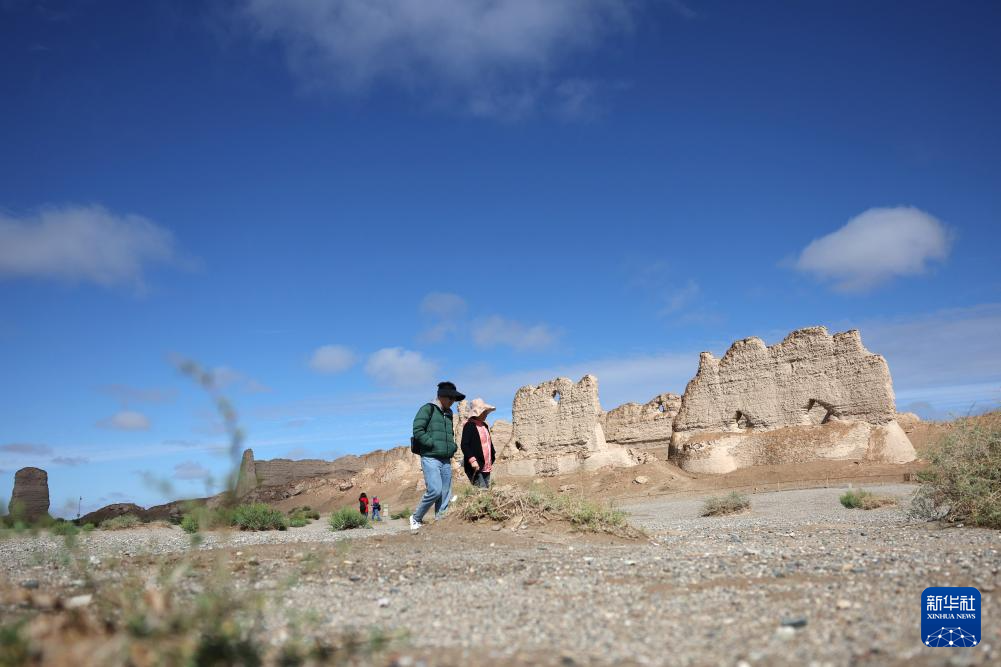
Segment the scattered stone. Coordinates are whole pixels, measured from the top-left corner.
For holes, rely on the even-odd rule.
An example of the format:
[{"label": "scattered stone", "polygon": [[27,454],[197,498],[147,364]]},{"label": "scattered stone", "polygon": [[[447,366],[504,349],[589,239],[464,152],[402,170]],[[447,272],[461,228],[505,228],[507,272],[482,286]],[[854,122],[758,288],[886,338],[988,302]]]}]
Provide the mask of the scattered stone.
[{"label": "scattered stone", "polygon": [[795,637],[796,631],[793,627],[785,626],[781,626],[775,630],[775,637],[780,640],[787,641]]},{"label": "scattered stone", "polygon": [[837,609],[848,609],[853,605],[849,600],[839,599],[836,603]]},{"label": "scattered stone", "polygon": [[92,602],[93,596],[90,594],[84,594],[71,597],[67,599],[64,605],[66,609],[74,609],[84,607],[88,605]]},{"label": "scattered stone", "polygon": [[378,599],[377,603],[380,608],[384,608],[389,606],[390,602],[389,598],[385,597],[383,597]]},{"label": "scattered stone", "polygon": [[781,625],[785,627],[798,628],[806,626],[808,622],[807,618],[803,617],[791,617],[782,619]]},{"label": "scattered stone", "polygon": [[649,478],[646,476],[641,475],[634,478],[633,483],[641,485],[646,484],[649,482]]},{"label": "scattered stone", "polygon": [[39,588],[39,582],[34,579],[28,579],[21,582],[21,586],[26,589],[33,590]]}]

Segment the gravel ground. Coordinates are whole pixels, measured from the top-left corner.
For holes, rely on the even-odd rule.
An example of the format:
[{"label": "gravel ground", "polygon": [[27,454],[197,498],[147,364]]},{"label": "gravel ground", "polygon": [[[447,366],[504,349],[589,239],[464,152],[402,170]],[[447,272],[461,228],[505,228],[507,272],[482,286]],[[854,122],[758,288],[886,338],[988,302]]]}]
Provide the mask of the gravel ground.
[{"label": "gravel ground", "polygon": [[[588,664],[771,665],[998,664],[1001,658],[1001,604],[998,597],[1001,532],[911,523],[898,507],[849,511],[838,504],[839,489],[813,489],[754,495],[750,512],[724,517],[700,518],[701,499],[655,499],[623,507],[652,539],[633,543],[558,533],[458,525],[456,518],[410,535],[402,521],[387,523],[375,530],[332,534],[322,522],[287,533],[242,534],[205,540],[202,551],[227,557],[242,587],[268,595],[269,637],[279,642],[304,615],[320,635],[353,628],[407,635],[382,662],[398,664]],[[920,592],[929,585],[974,585],[983,593],[983,639],[975,649],[926,649],[920,642]],[[101,563],[93,567],[100,586],[113,584],[125,563],[142,559],[125,555],[184,550],[190,541],[168,528],[90,534],[83,547]],[[18,584],[31,577],[44,587],[66,582],[52,550],[57,543],[36,537],[0,542],[0,576]],[[888,486],[873,489],[906,500],[914,487]],[[111,565],[101,553],[125,556]]]}]

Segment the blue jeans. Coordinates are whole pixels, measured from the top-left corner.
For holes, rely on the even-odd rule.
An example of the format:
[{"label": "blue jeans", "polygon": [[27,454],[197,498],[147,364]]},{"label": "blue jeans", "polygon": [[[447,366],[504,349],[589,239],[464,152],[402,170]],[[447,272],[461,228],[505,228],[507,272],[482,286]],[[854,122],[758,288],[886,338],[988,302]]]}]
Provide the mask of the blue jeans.
[{"label": "blue jeans", "polygon": [[373,507],[372,514],[372,520],[375,521],[379,521],[381,520],[380,515],[380,510],[378,509],[374,509]]},{"label": "blue jeans", "polygon": [[447,509],[450,500],[452,477],[451,461],[439,459],[427,456],[421,456],[421,465],[426,486],[426,491],[414,512],[414,516],[417,521],[420,521],[433,504],[436,514],[436,519],[440,519]]}]

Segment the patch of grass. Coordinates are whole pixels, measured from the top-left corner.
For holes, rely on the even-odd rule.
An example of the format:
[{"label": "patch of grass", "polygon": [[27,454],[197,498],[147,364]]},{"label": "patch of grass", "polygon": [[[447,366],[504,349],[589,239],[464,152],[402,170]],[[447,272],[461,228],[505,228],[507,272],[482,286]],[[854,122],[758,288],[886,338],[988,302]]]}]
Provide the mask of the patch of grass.
[{"label": "patch of grass", "polygon": [[84,532],[92,532],[96,528],[94,524],[89,522],[82,525],[81,530]]},{"label": "patch of grass", "polygon": [[103,530],[116,530],[133,528],[141,523],[139,517],[133,514],[126,514],[100,522],[100,528]]},{"label": "patch of grass", "polygon": [[281,511],[263,503],[254,503],[236,506],[233,511],[233,524],[243,530],[261,531],[266,530],[286,530],[288,526],[288,519]]},{"label": "patch of grass", "polygon": [[929,467],[919,472],[919,479],[922,483],[910,505],[910,513],[919,518],[931,520],[943,519],[982,527],[1001,528],[1001,410],[988,414],[959,420],[928,454]]},{"label": "patch of grass", "polygon": [[31,654],[29,641],[22,632],[23,621],[16,621],[11,623],[0,626],[0,667],[17,667],[30,664]]},{"label": "patch of grass", "polygon": [[704,503],[701,516],[718,516],[736,513],[746,510],[750,508],[750,500],[745,496],[734,491],[722,496],[714,496],[707,499]]},{"label": "patch of grass", "polygon": [[183,530],[189,534],[193,534],[199,532],[199,524],[197,516],[190,514],[186,514],[182,517],[180,525]]},{"label": "patch of grass", "polygon": [[845,508],[869,510],[881,507],[895,505],[897,501],[892,497],[876,495],[868,491],[860,489],[850,489],[839,497],[839,501]]},{"label": "patch of grass", "polygon": [[329,523],[332,529],[336,531],[357,528],[368,528],[370,525],[368,518],[353,508],[343,508],[332,513],[329,518]]},{"label": "patch of grass", "polygon": [[313,510],[310,506],[303,506],[294,508],[288,512],[290,519],[298,516],[310,520],[318,520],[320,517],[319,511]]},{"label": "patch of grass", "polygon": [[392,519],[406,519],[414,513],[411,508],[407,507],[403,509],[398,511],[391,514],[390,517]]},{"label": "patch of grass", "polygon": [[475,489],[471,487],[464,489],[457,502],[456,512],[463,520],[474,521],[485,519],[495,521],[508,521],[512,520],[543,523],[552,520],[569,522],[574,528],[583,532],[600,532],[633,536],[641,533],[628,525],[625,513],[576,495],[557,495],[547,489],[534,489],[527,490],[512,486],[498,486],[487,489]]},{"label": "patch of grass", "polygon": [[289,519],[289,526],[293,528],[299,528],[304,527],[309,524],[309,520],[306,518],[299,515],[295,515]]},{"label": "patch of grass", "polygon": [[80,531],[75,524],[65,521],[57,521],[50,527],[50,531],[53,535],[66,536],[74,536]]}]

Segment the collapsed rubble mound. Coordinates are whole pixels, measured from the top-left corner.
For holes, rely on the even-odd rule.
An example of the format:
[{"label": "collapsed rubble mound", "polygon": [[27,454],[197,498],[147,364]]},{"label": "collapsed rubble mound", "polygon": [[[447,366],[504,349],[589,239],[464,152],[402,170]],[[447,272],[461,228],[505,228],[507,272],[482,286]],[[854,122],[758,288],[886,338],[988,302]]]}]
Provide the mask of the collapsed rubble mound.
[{"label": "collapsed rubble mound", "polygon": [[586,375],[577,384],[567,378],[560,378],[535,386],[520,387],[515,396],[512,410],[513,418],[513,433],[511,442],[498,457],[505,474],[519,476],[550,476],[608,466],[628,466],[636,464],[626,448],[606,442],[601,420],[602,412],[598,397],[598,381],[593,375]]},{"label": "collapsed rubble mound", "polygon": [[885,463],[903,463],[915,460],[915,450],[896,420],[895,401],[888,365],[883,357],[866,351],[857,329],[831,336],[824,327],[812,327],[791,332],[783,341],[769,348],[759,337],[736,341],[721,359],[702,353],[697,374],[688,384],[673,426],[672,456],[687,472],[724,473],[748,466],[803,462],[820,459],[854,459]]},{"label": "collapsed rubble mound", "polygon": [[12,516],[30,523],[47,516],[50,504],[47,474],[45,470],[34,467],[26,467],[18,470],[15,474],[14,485],[11,498],[8,505],[8,512]]},{"label": "collapsed rubble mound", "polygon": [[672,393],[664,393],[655,397],[646,404],[626,403],[604,414],[602,420],[607,442],[636,448],[649,449],[669,446],[673,432],[673,422],[681,403],[681,397]]}]

